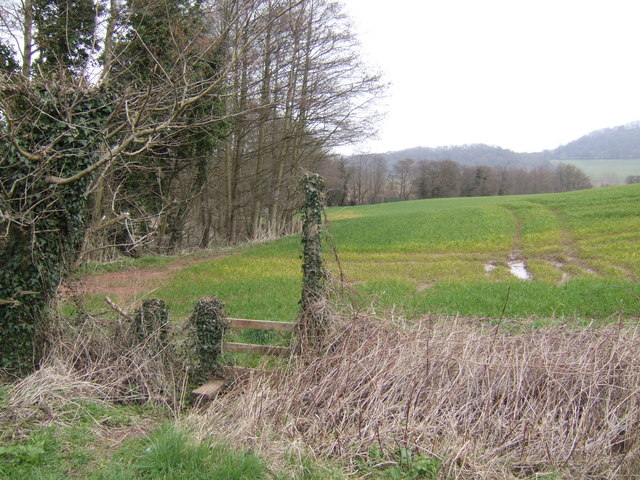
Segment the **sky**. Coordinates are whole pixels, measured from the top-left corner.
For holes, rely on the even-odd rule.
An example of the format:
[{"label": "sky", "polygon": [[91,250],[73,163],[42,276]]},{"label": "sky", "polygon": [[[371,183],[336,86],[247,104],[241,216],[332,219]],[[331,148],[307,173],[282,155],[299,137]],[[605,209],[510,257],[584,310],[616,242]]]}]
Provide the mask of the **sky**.
[{"label": "sky", "polygon": [[484,143],[522,152],[533,152],[558,147],[597,129],[621,125],[640,120],[640,0],[342,0],[362,44],[364,59],[375,68],[380,69],[391,86],[382,109],[387,114],[379,126],[378,139],[359,144],[348,153],[393,151],[419,146],[436,146]]}]

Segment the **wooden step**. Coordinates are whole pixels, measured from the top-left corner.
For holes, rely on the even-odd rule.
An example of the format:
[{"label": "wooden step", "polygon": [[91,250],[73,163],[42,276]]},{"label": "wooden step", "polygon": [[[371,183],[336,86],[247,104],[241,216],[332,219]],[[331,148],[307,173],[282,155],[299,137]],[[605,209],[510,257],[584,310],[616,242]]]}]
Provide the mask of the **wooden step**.
[{"label": "wooden step", "polygon": [[192,391],[192,395],[198,400],[210,400],[214,397],[221,391],[225,384],[225,380],[216,378],[208,380],[205,384]]}]

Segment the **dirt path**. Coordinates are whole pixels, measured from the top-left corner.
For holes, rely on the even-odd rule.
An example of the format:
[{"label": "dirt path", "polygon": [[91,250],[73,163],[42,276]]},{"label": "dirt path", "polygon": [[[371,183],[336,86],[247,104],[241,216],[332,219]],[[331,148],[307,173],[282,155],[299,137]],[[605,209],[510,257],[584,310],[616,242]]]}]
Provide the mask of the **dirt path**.
[{"label": "dirt path", "polygon": [[600,276],[598,272],[592,267],[587,264],[581,257],[579,246],[570,229],[566,227],[567,223],[566,219],[560,210],[546,206],[542,206],[556,218],[560,229],[560,235],[562,250],[562,258],[553,257],[548,260],[548,263],[562,272],[562,278],[559,283],[561,284],[572,278],[573,275],[570,267],[580,270],[582,275]]},{"label": "dirt path", "polygon": [[150,294],[155,290],[163,286],[174,274],[191,265],[223,256],[220,253],[204,257],[192,258],[177,258],[174,262],[160,266],[156,268],[150,267],[142,268],[134,267],[124,271],[104,273],[84,276],[81,280],[62,285],[59,290],[60,296],[83,295],[87,294],[108,296],[117,298],[119,302],[131,303]]},{"label": "dirt path", "polygon": [[[567,221],[559,210],[537,203],[531,202],[543,209],[551,216],[555,217],[558,227],[559,242],[557,252],[545,255],[539,255],[538,259],[545,260],[548,265],[558,270],[561,276],[557,283],[561,285],[576,275],[583,276],[601,276],[597,270],[582,259],[578,244],[571,231],[567,226]],[[515,231],[508,263],[513,273],[513,266],[519,267],[521,265],[526,271],[526,258],[522,235],[522,224],[523,220],[518,213],[507,205],[502,206],[512,215],[515,223]],[[490,265],[495,268],[495,262]]]}]

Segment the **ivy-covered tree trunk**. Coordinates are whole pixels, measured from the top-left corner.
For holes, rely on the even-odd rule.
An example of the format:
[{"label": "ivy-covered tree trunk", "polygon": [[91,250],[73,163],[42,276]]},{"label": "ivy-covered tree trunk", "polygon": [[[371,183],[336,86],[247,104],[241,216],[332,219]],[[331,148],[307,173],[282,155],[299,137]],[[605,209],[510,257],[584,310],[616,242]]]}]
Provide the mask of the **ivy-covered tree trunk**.
[{"label": "ivy-covered tree trunk", "polygon": [[48,303],[53,297],[67,268],[72,264],[79,251],[85,228],[86,189],[91,176],[84,176],[72,182],[57,185],[50,182],[51,177],[70,177],[95,162],[100,138],[98,134],[108,113],[105,103],[100,97],[79,90],[54,91],[29,84],[15,89],[16,101],[11,115],[22,123],[16,140],[2,144],[2,163],[0,167],[0,222],[4,235],[0,239],[0,359],[0,367],[16,373],[24,372],[33,368],[38,356],[38,343],[36,339],[39,323],[46,319]]}]

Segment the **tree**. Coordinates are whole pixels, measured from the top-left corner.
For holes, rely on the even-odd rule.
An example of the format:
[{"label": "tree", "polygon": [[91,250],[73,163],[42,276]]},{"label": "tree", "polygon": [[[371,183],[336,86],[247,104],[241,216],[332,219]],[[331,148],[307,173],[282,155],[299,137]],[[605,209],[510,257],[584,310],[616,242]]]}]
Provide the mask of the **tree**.
[{"label": "tree", "polygon": [[[208,165],[213,157],[213,149],[226,130],[226,121],[202,123],[206,119],[222,117],[221,96],[215,88],[207,97],[185,108],[179,117],[184,126],[174,132],[167,131],[148,148],[129,159],[125,169],[110,169],[96,189],[92,215],[93,223],[100,233],[87,238],[85,252],[115,244],[109,236],[126,237],[123,242],[133,254],[144,244],[166,252],[173,252],[181,247],[187,220],[201,196],[208,178]],[[134,88],[142,90],[151,84],[194,82],[217,78],[221,68],[220,60],[223,55],[223,43],[206,23],[207,13],[202,3],[182,0],[166,0],[151,2],[130,1],[115,11],[118,35],[112,35],[109,59],[110,68],[105,82],[118,91]],[[126,226],[111,221],[120,216],[122,211],[134,213]],[[99,229],[100,223],[110,225],[111,229]],[[183,72],[175,68],[182,64]]]},{"label": "tree", "polygon": [[325,179],[327,186],[326,198],[328,206],[344,206],[349,204],[349,187],[351,176],[353,172],[346,159],[342,155],[329,158],[319,166],[318,173]]},{"label": "tree", "polygon": [[415,185],[419,198],[438,198],[459,196],[461,193],[462,177],[462,173],[460,165],[450,160],[445,160],[441,161],[423,161],[419,162],[416,168],[415,181]]},{"label": "tree", "polygon": [[[0,49],[0,111],[3,154],[0,163],[0,259],[5,266],[0,294],[0,333],[5,340],[0,348],[0,367],[23,369],[32,365],[37,322],[46,323],[46,307],[63,276],[84,245],[86,253],[114,241],[138,244],[144,239],[162,238],[157,244],[179,249],[189,219],[202,218],[207,225],[217,224],[233,242],[242,232],[253,235],[263,220],[277,233],[291,224],[299,168],[325,159],[329,147],[366,133],[369,118],[357,116],[380,89],[379,77],[367,74],[351,50],[354,43],[338,6],[326,0],[191,0],[110,0],[107,9],[91,0],[16,0],[1,18],[3,28],[22,50],[19,61],[7,42]],[[87,242],[101,236],[109,241]],[[217,198],[225,199],[213,211]],[[194,206],[202,206],[196,216]]]},{"label": "tree", "polygon": [[[81,73],[88,63],[93,53],[97,49],[96,28],[99,6],[92,0],[32,0],[32,17],[36,33],[34,39],[38,49],[37,67],[42,73],[63,68],[74,73]],[[29,8],[27,3],[24,8]]]},{"label": "tree", "polygon": [[628,184],[633,184],[640,183],[640,175],[630,175],[626,177],[625,183]]},{"label": "tree", "polygon": [[393,170],[398,183],[398,196],[400,200],[408,200],[411,195],[411,186],[413,174],[413,168],[415,161],[409,157],[400,161],[394,165]]},{"label": "tree", "polygon": [[[91,179],[82,172],[98,161],[98,151],[103,129],[113,109],[103,89],[90,87],[82,71],[86,68],[94,40],[96,7],[91,1],[51,1],[35,0],[24,4],[24,19],[34,23],[23,25],[24,39],[35,39],[38,55],[33,73],[30,64],[23,65],[20,73],[14,66],[18,63],[9,47],[2,50],[4,70],[0,76],[1,145],[0,180],[0,223],[5,234],[0,238],[0,261],[3,266],[0,285],[0,366],[21,371],[29,368],[34,354],[34,340],[38,324],[46,316],[45,311],[69,263],[74,257],[81,243],[85,225],[86,190]],[[32,51],[34,45],[24,44],[24,51]],[[23,54],[23,62],[32,60],[30,54]],[[62,174],[71,181],[58,181]]]},{"label": "tree", "polygon": [[[3,149],[0,183],[0,220],[4,234],[0,242],[0,259],[4,265],[0,290],[0,328],[3,340],[0,350],[0,366],[20,370],[28,369],[34,358],[35,335],[39,322],[46,322],[46,305],[53,296],[62,276],[77,256],[87,223],[86,194],[92,190],[96,172],[118,165],[127,165],[128,161],[164,143],[167,137],[176,138],[180,131],[219,122],[219,118],[203,117],[188,125],[184,123],[185,113],[215,94],[220,79],[191,75],[191,68],[198,65],[210,49],[193,48],[183,51],[172,67],[145,84],[118,89],[116,81],[92,84],[88,75],[90,59],[89,39],[93,38],[96,22],[85,18],[88,8],[87,2],[35,1],[24,6],[34,9],[23,16],[34,23],[21,25],[25,32],[33,32],[33,45],[26,45],[24,49],[40,53],[32,69],[23,67],[21,73],[5,72],[0,79],[0,108],[3,120],[2,131]],[[81,17],[81,24],[59,20],[59,12],[66,18]],[[5,57],[4,64],[9,65],[12,59]]]},{"label": "tree", "polygon": [[260,34],[226,78],[226,83],[231,94],[225,104],[226,112],[233,117],[228,136],[219,148],[214,173],[215,202],[223,211],[217,214],[219,229],[230,242],[245,237],[282,234],[292,230],[300,172],[304,170],[316,171],[328,160],[330,148],[368,134],[371,120],[365,113],[367,105],[380,94],[383,87],[377,75],[369,73],[358,59],[355,41],[339,5],[326,0],[308,0],[271,21],[282,2],[271,0],[261,4],[265,15],[258,20],[248,13],[230,29],[228,41],[231,49],[236,49],[256,26],[256,20],[264,23]]},{"label": "tree", "polygon": [[462,180],[461,196],[490,196],[498,194],[500,186],[500,177],[496,170],[490,167],[484,166],[479,166],[475,167],[467,167],[463,169]]},{"label": "tree", "polygon": [[556,176],[560,187],[560,191],[564,192],[569,191],[592,188],[593,187],[590,180],[584,172],[574,165],[561,163],[556,167]]},{"label": "tree", "polygon": [[352,157],[348,163],[353,173],[350,177],[349,197],[351,198],[353,204],[367,204],[379,202],[384,200],[383,195],[387,180],[387,165],[383,156],[379,155],[369,155],[363,154]]},{"label": "tree", "polygon": [[423,161],[418,162],[415,169],[414,182],[414,190],[416,194],[419,199],[424,199],[429,198],[430,186],[430,178],[432,166],[432,162],[425,160],[421,160]]}]

